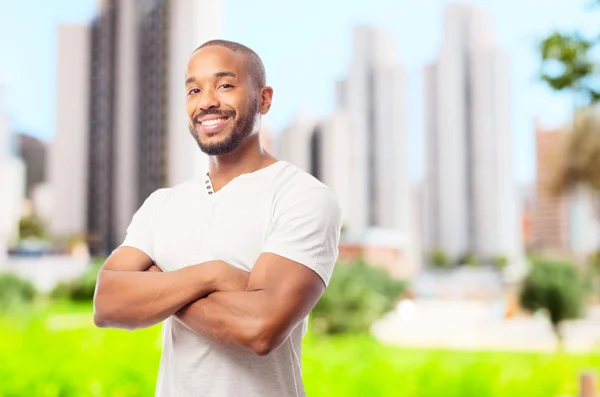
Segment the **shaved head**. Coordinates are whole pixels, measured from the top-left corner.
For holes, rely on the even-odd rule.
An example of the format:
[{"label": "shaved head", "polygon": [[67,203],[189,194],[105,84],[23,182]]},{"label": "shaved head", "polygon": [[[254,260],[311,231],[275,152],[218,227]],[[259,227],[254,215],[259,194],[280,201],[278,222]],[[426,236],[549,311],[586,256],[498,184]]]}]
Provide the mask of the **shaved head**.
[{"label": "shaved head", "polygon": [[256,52],[249,48],[239,43],[225,40],[212,40],[203,44],[194,51],[194,52],[206,47],[217,46],[229,49],[230,50],[244,55],[248,68],[250,74],[255,87],[259,90],[266,85],[266,72],[262,61]]}]

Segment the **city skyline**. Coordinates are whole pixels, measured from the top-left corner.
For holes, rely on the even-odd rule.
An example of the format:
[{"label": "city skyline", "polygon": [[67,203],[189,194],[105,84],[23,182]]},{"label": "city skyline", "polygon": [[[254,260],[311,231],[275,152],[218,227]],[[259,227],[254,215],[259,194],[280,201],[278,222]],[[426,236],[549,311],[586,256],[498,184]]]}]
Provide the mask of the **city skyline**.
[{"label": "city skyline", "polygon": [[[56,195],[50,228],[58,239],[85,233],[93,255],[107,255],[124,240],[127,228],[134,214],[147,197],[157,189],[178,184],[204,173],[208,168],[207,157],[198,150],[190,134],[173,133],[187,128],[188,124],[185,112],[185,97],[179,88],[183,83],[183,74],[189,55],[196,47],[196,42],[217,38],[219,29],[219,2],[194,0],[166,1],[106,0],[89,26],[65,25],[60,28],[58,83],[58,127],[50,158],[50,183]],[[212,24],[192,24],[193,16],[206,15],[206,7],[211,7]]]},{"label": "city skyline", "polygon": [[336,82],[336,110],[328,117],[312,118],[301,114],[280,134],[278,155],[308,172],[334,190],[339,198],[343,216],[342,255],[365,255],[377,262],[382,261],[393,274],[407,274],[420,268],[419,235],[417,231],[413,188],[408,176],[405,115],[406,109],[405,86],[405,70],[395,54],[395,38],[389,31],[370,26],[363,25],[355,27],[353,35],[353,58],[343,79]]},{"label": "city skyline", "polygon": [[[447,1],[409,5],[402,1],[397,3],[376,0],[373,8],[352,4],[342,7],[334,2],[324,5],[335,9],[336,19],[325,18],[326,12],[310,13],[310,2],[295,6],[294,13],[314,20],[310,32],[294,32],[295,21],[273,19],[262,29],[253,28],[253,15],[270,16],[283,12],[282,5],[265,0],[253,7],[236,0],[231,0],[224,5],[223,37],[243,42],[256,50],[264,58],[270,82],[275,88],[274,108],[266,120],[275,132],[280,132],[302,105],[309,102],[314,104],[310,110],[316,117],[329,114],[335,106],[335,93],[331,84],[343,75],[351,53],[350,43],[351,26],[362,23],[391,28],[395,35],[401,60],[407,63],[409,116],[407,120],[410,171],[412,179],[422,179],[424,163],[421,83],[419,78],[421,66],[431,61],[443,36],[438,22]],[[531,6],[543,7],[544,12],[532,19],[513,11],[516,6],[509,1],[501,4],[488,0],[472,1],[490,10],[496,21],[499,45],[511,52],[511,68],[515,71],[511,83],[513,90],[511,106],[514,111],[513,126],[516,171],[519,183],[532,182],[535,169],[533,119],[539,116],[546,126],[557,126],[568,117],[571,102],[564,96],[552,94],[534,79],[539,65],[535,51],[536,41],[555,28],[579,28],[585,32],[594,29],[593,16],[585,15],[585,3],[577,4],[563,0],[547,4],[539,0],[534,0]],[[37,0],[30,0],[11,5],[15,16],[22,15],[32,21],[35,30],[26,32],[15,26],[16,16],[2,25],[4,39],[18,37],[18,49],[13,41],[1,42],[7,50],[0,69],[0,80],[8,82],[11,95],[11,114],[16,130],[47,139],[54,135],[53,106],[54,99],[52,78],[55,66],[52,37],[56,37],[56,21],[88,21],[93,14],[94,2],[65,0],[48,12],[43,11],[46,6]],[[31,117],[28,95],[31,91],[41,95],[35,117]],[[280,55],[281,46],[293,48],[284,60]],[[41,77],[31,80],[32,73]],[[375,12],[382,9],[390,10],[384,13]],[[300,76],[291,79],[290,74]]]},{"label": "city skyline", "polygon": [[487,11],[473,5],[457,4],[448,8],[444,18],[445,38],[436,61],[424,69],[426,107],[426,209],[425,242],[427,251],[442,249],[452,260],[470,254],[487,261],[502,256],[511,262],[520,260],[523,254],[522,237],[520,232],[517,187],[512,170],[513,152],[511,142],[510,81],[509,56],[496,44],[493,18]]}]

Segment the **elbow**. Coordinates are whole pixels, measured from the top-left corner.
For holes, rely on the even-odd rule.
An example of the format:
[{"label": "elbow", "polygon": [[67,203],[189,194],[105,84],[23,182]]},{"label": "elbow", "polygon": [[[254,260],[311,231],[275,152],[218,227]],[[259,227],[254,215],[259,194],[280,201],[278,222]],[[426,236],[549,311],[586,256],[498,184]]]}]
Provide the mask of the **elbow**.
[{"label": "elbow", "polygon": [[253,340],[250,346],[252,352],[259,356],[266,356],[270,354],[275,348],[275,344],[271,340],[267,339],[257,339]]},{"label": "elbow", "polygon": [[93,301],[93,321],[95,326],[101,328],[105,328],[109,326],[108,303],[106,300],[105,294],[103,291],[103,283],[100,282],[100,276],[97,281]]},{"label": "elbow", "polygon": [[141,328],[143,328],[140,322],[135,319],[130,319],[132,318],[125,319],[115,313],[114,314],[109,311],[103,310],[96,305],[95,304],[93,319],[95,326],[99,328],[115,328],[127,330],[135,330]]},{"label": "elbow", "polygon": [[115,328],[131,330],[139,328],[138,319],[136,318],[125,317],[118,306],[107,297],[103,297],[102,294],[97,294],[94,300],[93,307],[94,305],[93,320],[95,326],[101,328]]},{"label": "elbow", "polygon": [[93,321],[96,327],[105,328],[109,327],[110,320],[110,316],[105,303],[101,296],[96,295],[93,304],[94,308],[93,317]]},{"label": "elbow", "polygon": [[282,344],[280,342],[281,339],[275,330],[267,323],[256,324],[258,325],[250,337],[247,345],[252,352],[259,356],[267,356]]},{"label": "elbow", "polygon": [[96,309],[94,312],[93,321],[96,327],[103,328],[107,328],[108,326],[108,322],[106,318],[107,317],[102,316]]}]

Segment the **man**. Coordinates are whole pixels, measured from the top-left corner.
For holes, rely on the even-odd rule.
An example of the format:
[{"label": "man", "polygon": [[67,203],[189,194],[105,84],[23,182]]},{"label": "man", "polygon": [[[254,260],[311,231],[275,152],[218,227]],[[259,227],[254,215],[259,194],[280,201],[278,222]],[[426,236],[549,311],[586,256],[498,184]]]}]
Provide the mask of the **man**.
[{"label": "man", "polygon": [[107,260],[99,274],[95,300],[95,322],[97,326],[131,329],[147,327],[163,321],[163,350],[159,372],[156,395],[162,397],[216,396],[221,397],[280,397],[305,395],[301,377],[301,341],[306,329],[307,316],[325,290],[337,258],[341,216],[337,198],[331,190],[311,176],[292,165],[276,159],[261,149],[258,132],[261,117],[270,110],[273,90],[265,84],[264,66],[256,53],[241,44],[218,40],[205,43],[194,52],[188,64],[186,79],[187,107],[190,131],[200,147],[210,158],[208,174],[168,189],[160,189],[150,195],[133,217],[124,242]]}]

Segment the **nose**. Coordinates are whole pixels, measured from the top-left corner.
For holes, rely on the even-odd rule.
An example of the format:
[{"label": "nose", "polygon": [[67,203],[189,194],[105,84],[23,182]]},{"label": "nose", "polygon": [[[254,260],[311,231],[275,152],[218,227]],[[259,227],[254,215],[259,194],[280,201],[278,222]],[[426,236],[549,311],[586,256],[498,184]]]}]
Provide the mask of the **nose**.
[{"label": "nose", "polygon": [[203,90],[200,95],[201,95],[198,105],[199,110],[207,110],[211,108],[218,108],[220,105],[217,95],[216,91],[212,89],[207,90]]}]

